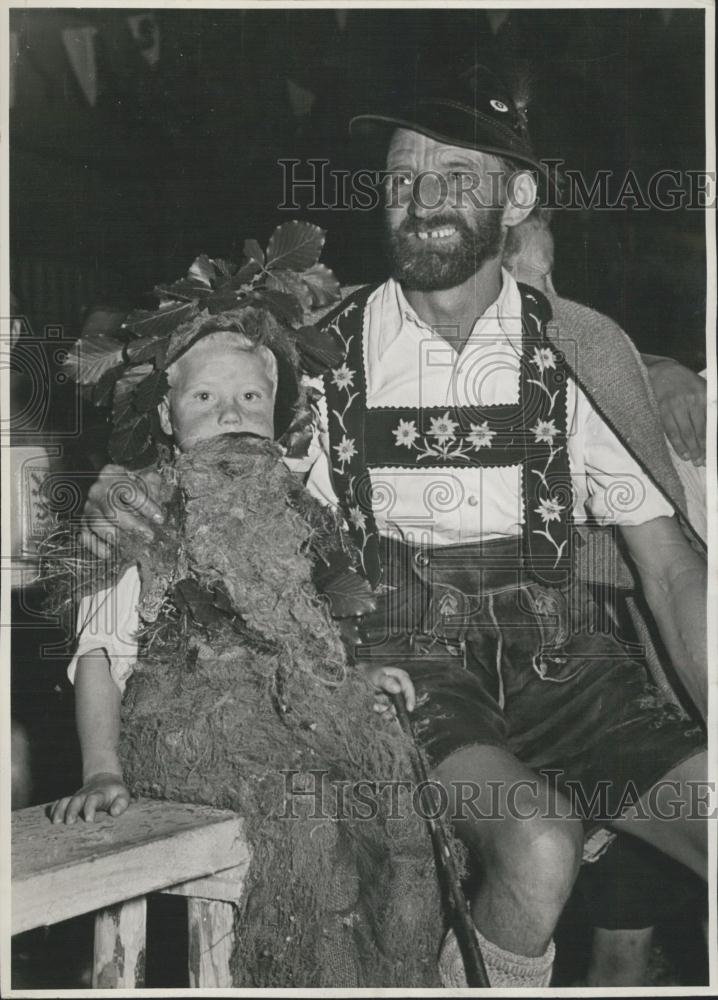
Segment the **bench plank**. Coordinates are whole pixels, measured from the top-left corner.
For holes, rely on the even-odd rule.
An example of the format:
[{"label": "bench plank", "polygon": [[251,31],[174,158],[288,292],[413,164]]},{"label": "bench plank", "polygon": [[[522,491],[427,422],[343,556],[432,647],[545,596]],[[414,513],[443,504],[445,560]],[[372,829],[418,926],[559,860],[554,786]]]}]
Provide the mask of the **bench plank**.
[{"label": "bench plank", "polygon": [[239,904],[243,895],[249,868],[249,856],[246,863],[223,872],[219,872],[213,875],[187,881],[161,890],[163,894],[205,899]]},{"label": "bench plank", "polygon": [[12,815],[12,934],[54,923],[182,882],[206,876],[230,867],[246,865],[250,853],[243,834],[243,820],[232,812],[202,806],[138,799],[122,816],[112,819],[101,813],[94,823],[52,824],[46,815],[47,805],[16,811]]}]

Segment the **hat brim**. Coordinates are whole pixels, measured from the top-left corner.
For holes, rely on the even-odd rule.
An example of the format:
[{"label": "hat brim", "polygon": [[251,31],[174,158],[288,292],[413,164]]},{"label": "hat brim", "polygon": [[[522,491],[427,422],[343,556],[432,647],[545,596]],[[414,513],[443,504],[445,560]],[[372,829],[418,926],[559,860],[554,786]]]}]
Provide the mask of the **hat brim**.
[{"label": "hat brim", "polygon": [[420,107],[420,113],[402,112],[395,114],[373,113],[357,115],[350,120],[349,131],[352,137],[378,138],[383,137],[387,142],[392,129],[404,128],[448,145],[479,151],[506,158],[537,171],[544,180],[550,179],[546,167],[537,159],[524,140],[507,127],[501,127],[483,115],[461,105],[452,106],[452,102],[438,103],[433,106],[427,102]]}]

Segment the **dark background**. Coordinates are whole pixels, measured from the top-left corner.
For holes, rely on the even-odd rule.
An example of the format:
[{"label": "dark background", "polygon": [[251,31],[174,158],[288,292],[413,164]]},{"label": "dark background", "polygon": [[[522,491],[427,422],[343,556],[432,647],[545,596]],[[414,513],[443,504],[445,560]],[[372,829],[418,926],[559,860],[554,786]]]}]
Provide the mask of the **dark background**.
[{"label": "dark background", "polygon": [[[377,237],[378,214],[322,211],[281,212],[281,157],[327,157],[337,169],[358,164],[345,132],[350,113],[375,107],[380,95],[408,86],[436,68],[448,73],[466,56],[495,65],[509,60],[512,83],[519,74],[530,81],[529,121],[538,155],[560,158],[590,179],[600,168],[615,171],[614,192],[629,167],[643,186],[657,169],[704,170],[704,14],[699,10],[561,10],[490,12],[475,10],[227,10],[221,11],[15,10],[10,13],[17,44],[11,117],[11,230],[13,291],[36,326],[61,322],[75,334],[83,309],[100,300],[134,301],[160,278],[178,277],[201,250],[215,256],[240,251],[244,237],[253,236],[263,242],[281,218],[299,214],[329,229],[325,258],[345,284],[384,277]],[[615,318],[644,350],[670,354],[697,369],[704,365],[705,256],[704,217],[700,211],[562,211],[554,222],[557,240],[556,287],[560,293],[593,306]],[[69,60],[63,33],[92,28],[97,97],[90,103]],[[128,18],[140,18],[133,35]]]}]

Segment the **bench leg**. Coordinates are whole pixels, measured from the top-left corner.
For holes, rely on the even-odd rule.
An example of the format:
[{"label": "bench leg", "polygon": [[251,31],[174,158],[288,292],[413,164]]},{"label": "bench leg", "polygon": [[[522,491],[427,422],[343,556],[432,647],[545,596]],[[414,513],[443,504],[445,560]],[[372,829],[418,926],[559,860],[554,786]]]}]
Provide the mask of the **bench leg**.
[{"label": "bench leg", "polygon": [[206,987],[228,988],[232,985],[230,962],[234,946],[234,906],[227,902],[196,898],[188,898],[189,957],[189,988]]},{"label": "bench leg", "polygon": [[145,970],[146,925],[146,897],[139,897],[97,912],[95,918],[92,989],[137,988],[144,986]]}]

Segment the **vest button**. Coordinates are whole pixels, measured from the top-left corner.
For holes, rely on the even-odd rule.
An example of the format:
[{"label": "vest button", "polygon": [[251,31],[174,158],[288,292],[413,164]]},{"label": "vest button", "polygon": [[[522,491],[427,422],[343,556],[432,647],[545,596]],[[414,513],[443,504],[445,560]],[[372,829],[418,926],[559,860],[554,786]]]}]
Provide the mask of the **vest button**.
[{"label": "vest button", "polygon": [[469,507],[476,507],[479,501],[476,498],[473,493],[469,493],[469,497],[468,501]]}]

